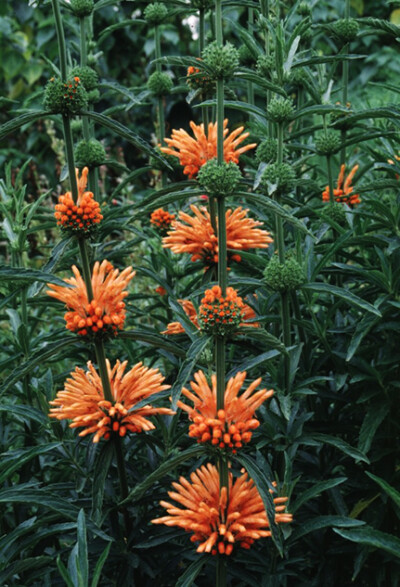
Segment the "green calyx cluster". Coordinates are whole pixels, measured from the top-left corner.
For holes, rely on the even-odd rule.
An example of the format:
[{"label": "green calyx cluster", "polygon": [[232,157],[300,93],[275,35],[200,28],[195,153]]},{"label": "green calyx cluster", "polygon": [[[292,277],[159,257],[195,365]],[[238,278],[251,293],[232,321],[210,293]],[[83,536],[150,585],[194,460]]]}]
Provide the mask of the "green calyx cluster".
[{"label": "green calyx cluster", "polygon": [[256,69],[259,74],[264,77],[272,78],[272,74],[276,66],[274,57],[270,55],[260,55],[257,60]]},{"label": "green calyx cluster", "polygon": [[209,194],[216,197],[221,197],[231,195],[235,190],[241,178],[241,173],[238,165],[233,162],[218,164],[217,159],[212,159],[203,165],[199,171],[197,179],[201,187]]},{"label": "green calyx cluster", "polygon": [[318,154],[327,156],[335,154],[339,150],[341,146],[341,140],[340,136],[338,132],[327,130],[329,131],[319,134],[315,139],[315,143],[316,149]]},{"label": "green calyx cluster", "polygon": [[342,43],[348,43],[354,41],[356,38],[359,30],[359,26],[358,22],[354,19],[339,19],[333,26],[333,30],[335,35],[339,38]]},{"label": "green calyx cluster", "polygon": [[83,140],[76,145],[74,154],[77,164],[79,168],[88,167],[90,168],[98,166],[104,163],[106,159],[106,154],[105,150],[103,146],[100,142],[95,139],[91,139],[87,141]]},{"label": "green calyx cluster", "polygon": [[260,163],[271,163],[277,160],[277,156],[278,148],[277,139],[270,137],[271,138],[264,139],[258,146],[255,153],[257,161]]},{"label": "green calyx cluster", "polygon": [[280,96],[271,100],[267,108],[267,112],[268,118],[272,121],[276,123],[280,123],[289,121],[294,110],[293,104],[291,100]]},{"label": "green calyx cluster", "polygon": [[89,66],[76,66],[70,71],[70,76],[75,77],[79,77],[80,81],[87,92],[98,88],[98,84],[99,80],[97,72]]},{"label": "green calyx cluster", "polygon": [[288,255],[283,264],[280,262],[278,256],[274,254],[271,258],[264,271],[264,280],[269,288],[278,292],[287,292],[295,290],[305,282],[305,275],[303,269],[293,256]]},{"label": "green calyx cluster", "polygon": [[168,10],[164,3],[156,2],[151,4],[150,4],[145,8],[144,13],[144,17],[146,21],[149,25],[157,26],[163,22],[167,16]]},{"label": "green calyx cluster", "polygon": [[88,107],[88,95],[78,76],[75,76],[64,82],[60,79],[54,77],[50,79],[45,88],[44,95],[44,107],[54,113],[66,115],[77,114]]},{"label": "green calyx cluster", "polygon": [[291,165],[284,163],[274,163],[267,166],[261,177],[260,185],[263,192],[269,195],[276,192],[280,194],[289,192],[294,185],[295,177],[295,173]]},{"label": "green calyx cluster", "polygon": [[89,16],[93,12],[94,6],[94,0],[71,0],[70,4],[73,11],[75,15],[80,17]]},{"label": "green calyx cluster", "polygon": [[297,13],[301,16],[306,17],[306,16],[310,16],[312,12],[311,6],[307,3],[309,2],[301,2],[298,7],[297,9]]},{"label": "green calyx cluster", "polygon": [[203,50],[202,55],[204,62],[212,71],[211,76],[213,80],[223,79],[227,80],[233,76],[239,65],[239,53],[235,47],[229,42],[222,46],[215,41],[211,43]]},{"label": "green calyx cluster", "polygon": [[158,97],[166,96],[170,93],[173,86],[173,83],[169,75],[165,73],[156,71],[150,77],[147,82],[147,86],[150,92],[154,95]]},{"label": "green calyx cluster", "polygon": [[341,226],[345,226],[348,222],[346,216],[346,210],[342,203],[338,202],[332,202],[334,203],[329,202],[328,204],[324,206],[323,215],[326,218],[332,220]]}]

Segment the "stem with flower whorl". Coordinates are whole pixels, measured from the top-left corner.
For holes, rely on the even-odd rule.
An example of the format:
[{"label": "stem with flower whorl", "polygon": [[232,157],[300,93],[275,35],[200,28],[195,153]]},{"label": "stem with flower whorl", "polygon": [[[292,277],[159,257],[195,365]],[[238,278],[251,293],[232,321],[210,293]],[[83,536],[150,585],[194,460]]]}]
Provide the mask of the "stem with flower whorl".
[{"label": "stem with flower whorl", "polygon": [[[281,301],[281,316],[283,331],[283,341],[286,348],[291,347],[291,321],[289,303],[289,296],[287,291],[280,293]],[[279,260],[281,264],[285,263],[285,245],[284,236],[283,219],[277,214],[275,218],[276,232],[276,237],[275,250],[277,245]],[[284,122],[277,123],[277,164],[281,165],[283,162],[284,136]],[[285,354],[284,359],[285,387],[286,393],[289,393],[290,381],[290,356]],[[280,197],[277,193],[276,200],[280,203]]]},{"label": "stem with flower whorl", "polygon": [[[227,254],[226,231],[225,200],[223,196],[217,197],[218,215],[218,281],[223,296],[226,296],[227,274]],[[225,410],[225,338],[216,336],[216,366],[217,388],[217,409]],[[224,79],[217,79],[217,118],[217,161],[220,166],[224,161]],[[222,13],[222,9],[221,0],[215,0],[215,17],[216,39],[218,45],[223,46]],[[225,557],[218,553],[217,560],[216,587],[226,587],[227,573]],[[218,465],[219,467],[220,489],[225,486],[228,490],[229,482],[228,464],[225,459],[220,456]]]},{"label": "stem with flower whorl", "polygon": [[[72,134],[70,124],[69,116],[62,116],[63,122],[67,161],[71,186],[71,191],[74,202],[78,200],[78,188],[75,170],[75,166]],[[108,374],[103,341],[97,340],[95,344],[96,357],[103,389],[104,396],[107,401],[113,401],[110,382]],[[66,78],[66,64],[65,41],[59,5],[57,0],[52,0],[54,14],[59,45],[60,67],[64,81]],[[89,300],[93,300],[93,292],[91,280],[91,272],[86,239],[78,238],[82,266],[82,270]],[[120,481],[121,489],[127,487],[124,461],[121,455],[116,448],[116,455]],[[124,512],[127,533],[129,536],[130,530],[129,519],[126,512]]]}]

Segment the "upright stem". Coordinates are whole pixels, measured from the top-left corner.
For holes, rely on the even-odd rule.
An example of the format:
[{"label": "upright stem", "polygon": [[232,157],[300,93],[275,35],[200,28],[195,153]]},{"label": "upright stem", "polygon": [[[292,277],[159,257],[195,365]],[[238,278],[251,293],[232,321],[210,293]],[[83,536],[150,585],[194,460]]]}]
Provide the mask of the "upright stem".
[{"label": "upright stem", "polygon": [[335,200],[334,195],[334,188],[332,170],[332,166],[331,157],[329,154],[327,157],[327,166],[328,176],[329,194],[330,204],[334,204]]},{"label": "upright stem", "polygon": [[[226,295],[227,277],[227,258],[226,225],[225,206],[224,197],[217,197],[218,219],[218,282],[224,297]],[[217,410],[225,410],[225,338],[217,336],[215,341],[216,345],[216,365],[217,387]],[[224,161],[224,83],[223,79],[217,79],[217,106],[216,110],[217,130],[217,161],[220,166]],[[215,0],[215,21],[216,41],[219,46],[223,46],[222,13],[222,7],[221,0]],[[225,558],[218,554],[217,561],[216,587],[226,587],[227,573]],[[228,492],[229,480],[228,463],[222,455],[218,460],[220,491],[225,486]]]},{"label": "upright stem", "polygon": [[[343,54],[344,58],[343,62],[342,71],[342,105],[345,107],[348,101],[348,94],[349,72],[349,61],[345,58],[348,56],[350,44],[348,43],[344,46]],[[345,164],[346,160],[346,148],[344,144],[346,140],[347,132],[345,128],[341,130],[341,137],[342,145],[340,155],[340,164]],[[350,14],[350,0],[345,0],[344,18],[349,20]]]},{"label": "upright stem", "polygon": [[67,69],[66,50],[65,39],[60,10],[58,0],[52,0],[52,4],[54,16],[56,32],[57,36],[59,52],[60,66],[60,70],[62,81],[66,81],[67,75]]},{"label": "upright stem", "polygon": [[[254,89],[252,81],[248,81],[247,86],[247,93],[248,103],[252,105],[254,104]],[[254,9],[250,7],[248,10],[248,29],[250,33],[251,35],[253,31],[254,17]]]},{"label": "upright stem", "polygon": [[[86,26],[86,17],[80,17],[80,63],[81,67],[87,67],[87,49]],[[85,141],[89,141],[91,137],[89,121],[86,116],[82,118],[82,125],[83,137]],[[90,180],[94,178],[89,176],[90,183],[92,183]],[[91,184],[91,190],[93,187]]]},{"label": "upright stem", "polygon": [[[158,125],[157,134],[157,138],[160,146],[163,146],[165,137],[165,123],[164,106],[163,97],[157,97],[157,127]],[[160,30],[158,25],[156,25],[154,30],[155,40],[155,55],[157,60],[161,59],[161,43]],[[161,173],[161,183],[163,187],[166,185],[166,176],[164,170]],[[161,63],[158,61],[156,63],[156,71],[161,73],[162,70]]]}]

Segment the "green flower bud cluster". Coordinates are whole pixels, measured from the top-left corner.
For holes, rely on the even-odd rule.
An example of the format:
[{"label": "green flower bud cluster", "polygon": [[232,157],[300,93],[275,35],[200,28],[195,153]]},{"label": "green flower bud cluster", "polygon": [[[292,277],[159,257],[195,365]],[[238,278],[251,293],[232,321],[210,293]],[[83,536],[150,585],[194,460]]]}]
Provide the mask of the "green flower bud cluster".
[{"label": "green flower bud cluster", "polygon": [[301,2],[298,7],[297,11],[299,15],[304,17],[309,16],[310,16],[312,12],[311,7],[308,3],[309,2]]},{"label": "green flower bud cluster", "polygon": [[358,22],[354,19],[339,19],[333,26],[333,30],[335,35],[339,38],[342,43],[348,43],[356,39],[359,30],[359,26]]},{"label": "green flower bud cluster", "polygon": [[214,0],[192,0],[191,5],[192,3],[193,8],[195,8],[199,10],[203,10],[205,11],[213,7],[214,5]]},{"label": "green flower bud cluster", "polygon": [[341,146],[341,141],[340,136],[338,132],[328,130],[327,132],[320,133],[315,139],[315,143],[316,149],[318,154],[327,156],[335,154],[339,150]]},{"label": "green flower bud cluster", "polygon": [[64,82],[58,78],[54,77],[50,79],[45,88],[44,97],[44,107],[54,113],[60,113],[65,115],[72,114],[78,114],[88,106],[88,95],[83,85],[80,81],[79,77],[76,76]]},{"label": "green flower bud cluster", "polygon": [[242,45],[239,49],[239,59],[241,64],[249,67],[253,66],[255,62],[255,58],[250,50],[247,46],[248,45]]},{"label": "green flower bud cluster", "polygon": [[260,163],[270,163],[276,161],[278,148],[277,141],[275,138],[267,138],[260,143],[257,148],[255,153],[257,161]]},{"label": "green flower bud cluster", "polygon": [[292,255],[288,255],[284,262],[285,263],[280,263],[278,256],[274,254],[271,258],[264,271],[264,279],[268,287],[274,291],[281,292],[288,292],[296,289],[305,282],[305,275],[303,269]]},{"label": "green flower bud cluster", "polygon": [[170,93],[173,86],[173,83],[169,75],[165,73],[156,71],[150,77],[147,82],[147,86],[150,92],[154,95],[158,97],[166,96]]},{"label": "green flower bud cluster", "polygon": [[231,195],[235,190],[241,178],[241,173],[238,165],[233,162],[218,164],[217,159],[211,159],[204,164],[200,169],[197,178],[200,185],[208,194],[218,197]]},{"label": "green flower bud cluster", "polygon": [[270,55],[269,56],[265,55],[260,55],[257,60],[256,69],[259,74],[264,77],[271,79],[276,66],[274,57]]},{"label": "green flower bud cluster", "polygon": [[77,66],[72,69],[69,76],[75,77],[79,77],[80,81],[84,87],[86,91],[90,92],[92,90],[97,89],[99,80],[97,72],[89,66]]},{"label": "green flower bud cluster", "polygon": [[267,110],[267,114],[270,120],[276,123],[281,123],[290,120],[292,114],[294,110],[292,100],[284,98],[280,96],[272,99],[268,105]]},{"label": "green flower bud cluster", "polygon": [[95,139],[91,139],[87,141],[83,140],[76,145],[74,154],[78,166],[82,168],[86,166],[90,168],[98,166],[104,163],[106,159],[106,154],[105,150],[103,146],[100,142]]},{"label": "green flower bud cluster", "polygon": [[324,208],[322,216],[332,220],[341,226],[345,226],[348,222],[346,216],[346,210],[342,203],[336,202],[326,204]]},{"label": "green flower bud cluster", "polygon": [[150,4],[145,8],[144,13],[144,17],[146,21],[149,25],[153,25],[156,26],[162,23],[166,19],[168,12],[168,10],[164,3],[156,2],[151,4]]},{"label": "green flower bud cluster", "polygon": [[277,164],[277,162],[267,166],[261,177],[260,185],[263,192],[269,195],[273,186],[277,186],[273,191],[280,193],[280,194],[289,192],[294,185],[295,177],[295,173],[291,165],[285,163]]},{"label": "green flower bud cluster", "polygon": [[70,4],[73,11],[76,16],[81,17],[88,16],[92,13],[94,6],[94,0],[71,0]]},{"label": "green flower bud cluster", "polygon": [[239,65],[239,54],[236,48],[231,43],[227,43],[221,47],[215,40],[205,48],[201,54],[205,64],[211,68],[212,72],[211,76],[214,80],[221,79],[228,79],[232,77]]}]

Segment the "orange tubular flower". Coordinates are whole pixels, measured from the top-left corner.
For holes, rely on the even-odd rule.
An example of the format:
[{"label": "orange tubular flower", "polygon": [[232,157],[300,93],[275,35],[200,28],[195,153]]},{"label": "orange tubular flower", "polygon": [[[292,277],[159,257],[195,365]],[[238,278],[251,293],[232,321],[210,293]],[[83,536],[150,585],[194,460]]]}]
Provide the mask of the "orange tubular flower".
[{"label": "orange tubular flower", "polygon": [[[345,164],[342,164],[338,178],[337,187],[334,191],[334,198],[337,202],[341,203],[345,203],[351,206],[358,204],[361,202],[359,194],[353,194],[353,186],[351,186],[351,182],[353,178],[359,167],[358,165],[355,165],[344,181],[345,168]],[[330,202],[330,189],[327,185],[322,195],[323,202]]]},{"label": "orange tubular flower", "polygon": [[125,289],[135,273],[130,266],[121,272],[115,268],[107,260],[103,260],[101,264],[95,263],[91,279],[94,299],[89,302],[86,286],[77,267],[73,265],[72,270],[75,276],[64,281],[73,287],[65,287],[52,284],[47,284],[51,289],[47,290],[47,294],[65,303],[69,311],[64,316],[66,323],[66,328],[83,336],[89,335],[100,336],[112,334],[116,335],[118,329],[123,329],[125,318],[125,304],[122,300],[129,294]]},{"label": "orange tubular flower", "polygon": [[55,217],[57,221],[57,225],[66,230],[86,236],[90,234],[96,226],[104,218],[100,212],[100,204],[95,200],[92,192],[86,191],[88,170],[86,166],[82,171],[81,177],[78,176],[78,170],[76,170],[78,189],[78,198],[76,203],[73,202],[71,191],[59,196],[59,202],[55,207]]},{"label": "orange tubular flower", "polygon": [[189,436],[196,438],[198,443],[210,443],[221,448],[229,448],[236,452],[236,448],[240,448],[251,440],[253,430],[259,426],[259,422],[254,416],[255,411],[260,407],[262,403],[273,395],[273,390],[264,389],[254,392],[261,382],[261,377],[252,382],[245,392],[239,395],[240,390],[246,378],[246,372],[240,372],[228,380],[225,392],[224,410],[217,410],[217,384],[216,375],[212,375],[212,387],[211,389],[205,375],[201,370],[194,374],[195,381],[190,384],[192,391],[182,388],[182,394],[193,403],[193,408],[181,401],[177,401],[177,406],[187,412],[192,423],[189,427]]},{"label": "orange tubular flower", "polygon": [[[191,179],[195,178],[200,168],[208,161],[217,157],[217,123],[209,123],[208,128],[208,137],[205,133],[204,124],[197,125],[190,121],[190,126],[193,132],[195,138],[191,137],[186,131],[182,129],[173,131],[170,139],[164,139],[168,146],[160,149],[165,153],[177,157],[184,168],[183,173]],[[255,143],[242,146],[243,147],[237,148],[249,135],[249,133],[243,133],[244,127],[239,127],[229,134],[229,129],[227,128],[228,120],[224,119],[224,160],[228,163],[231,161],[238,164],[240,155],[245,152],[256,147]]]},{"label": "orange tubular flower", "polygon": [[154,424],[146,417],[155,414],[175,414],[170,408],[155,408],[150,405],[143,406],[135,410],[135,405],[145,399],[170,387],[169,385],[162,385],[164,378],[158,369],[151,369],[146,367],[141,363],[136,364],[132,369],[125,373],[127,361],[122,363],[118,360],[112,369],[107,359],[107,369],[113,398],[113,402],[105,400],[101,379],[93,365],[88,361],[88,372],[77,367],[65,383],[64,390],[58,392],[54,401],[50,401],[51,405],[56,407],[50,409],[50,417],[60,420],[67,419],[72,420],[70,428],[84,428],[78,435],[83,436],[94,433],[93,442],[97,443],[103,436],[107,441],[113,433],[123,437],[127,431],[137,433],[154,429]]},{"label": "orange tubular flower", "polygon": [[[169,491],[169,496],[182,507],[164,501],[160,502],[169,515],[151,521],[153,523],[180,527],[189,532],[194,532],[191,541],[200,543],[197,549],[199,553],[223,554],[230,555],[235,545],[248,549],[257,539],[271,536],[267,515],[260,495],[254,483],[245,472],[234,481],[231,472],[229,476],[229,491],[225,486],[220,490],[219,472],[216,467],[209,463],[191,474],[191,483],[183,477],[173,484],[174,491]],[[287,497],[278,497],[274,499],[276,513],[275,518],[275,523],[285,523],[293,521],[292,515],[285,512]]]},{"label": "orange tubular flower", "polygon": [[175,220],[175,215],[170,213],[162,208],[159,208],[152,212],[150,219],[150,223],[162,232],[164,232],[169,229],[172,221]]},{"label": "orange tubular flower", "polygon": [[[212,227],[209,213],[205,207],[198,208],[194,205],[189,206],[194,214],[194,217],[182,211],[179,212],[179,219],[171,223],[172,228],[163,239],[163,248],[169,248],[175,253],[190,253],[192,261],[202,260],[206,266],[213,264],[218,262],[218,238]],[[244,250],[255,248],[267,248],[273,240],[269,232],[256,228],[264,223],[247,217],[248,210],[239,207],[233,210],[229,209],[226,212],[227,249]],[[240,262],[241,257],[237,254],[231,254],[229,259]]]}]

